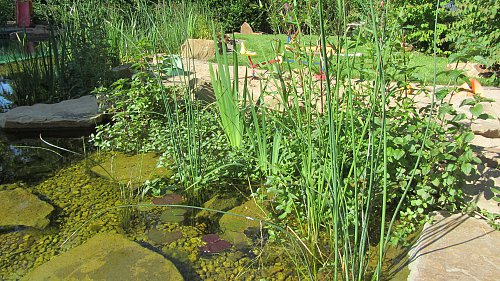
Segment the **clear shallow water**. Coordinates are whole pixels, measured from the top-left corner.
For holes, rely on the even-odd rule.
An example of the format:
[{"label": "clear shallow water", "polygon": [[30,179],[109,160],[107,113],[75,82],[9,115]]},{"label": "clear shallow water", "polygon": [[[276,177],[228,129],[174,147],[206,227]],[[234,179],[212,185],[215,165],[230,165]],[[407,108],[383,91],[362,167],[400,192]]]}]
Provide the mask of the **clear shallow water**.
[{"label": "clear shallow water", "polygon": [[[15,183],[15,185],[0,185],[0,190],[13,189],[19,187],[29,190],[43,200],[55,207],[49,226],[42,230],[25,227],[20,227],[0,230],[0,280],[17,280],[29,272],[67,250],[82,244],[89,239],[99,233],[120,233],[135,242],[162,255],[174,263],[186,280],[299,280],[293,263],[285,249],[290,246],[284,243],[274,244],[266,240],[255,240],[252,245],[245,247],[232,247],[219,253],[206,253],[201,250],[207,244],[201,240],[205,234],[218,233],[217,226],[189,218],[194,212],[188,212],[183,222],[165,222],[162,218],[166,207],[143,208],[139,211],[135,210],[125,228],[123,213],[118,209],[110,209],[101,216],[91,219],[95,215],[103,210],[124,204],[117,184],[96,176],[90,170],[97,160],[107,156],[94,153],[84,158],[60,151],[54,150],[37,139],[8,141],[4,139],[0,144],[1,166],[4,183]],[[389,276],[401,281],[407,277],[404,271],[404,249],[397,249],[387,255],[386,262],[387,266],[394,262],[395,266],[385,269],[389,272],[403,264],[401,273]],[[84,152],[82,139],[50,139],[50,143],[79,152]],[[147,196],[143,202],[151,203],[153,198]]]},{"label": "clear shallow water", "polygon": [[[145,208],[140,211],[134,211],[125,228],[123,222],[123,213],[117,209],[111,209],[98,218],[90,219],[96,214],[111,207],[123,204],[119,186],[90,172],[90,168],[96,163],[91,160],[102,157],[98,154],[88,155],[85,159],[55,150],[35,139],[11,141],[3,139],[0,145],[2,184],[0,190],[11,190],[19,187],[28,190],[43,200],[50,203],[55,209],[50,217],[51,223],[47,228],[40,230],[26,227],[6,228],[0,229],[0,280],[17,280],[55,256],[81,244],[99,233],[119,233],[147,248],[159,253],[174,263],[186,280],[278,280],[298,280],[293,264],[286,254],[282,245],[275,245],[265,242],[241,248],[232,247],[219,253],[207,253],[200,250],[206,243],[202,241],[203,235],[217,231],[212,225],[189,218],[192,212],[188,212],[186,219],[179,223],[166,222],[161,219],[166,207]],[[64,140],[51,139],[52,144],[83,152],[82,139]],[[147,197],[144,202],[151,203],[151,197]]]}]

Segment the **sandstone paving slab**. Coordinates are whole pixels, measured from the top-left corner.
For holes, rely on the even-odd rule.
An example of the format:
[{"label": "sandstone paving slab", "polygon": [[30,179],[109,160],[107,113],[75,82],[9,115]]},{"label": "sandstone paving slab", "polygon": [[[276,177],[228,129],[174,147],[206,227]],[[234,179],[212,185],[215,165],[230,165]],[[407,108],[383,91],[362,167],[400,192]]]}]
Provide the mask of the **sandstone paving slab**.
[{"label": "sandstone paving slab", "polygon": [[500,170],[498,164],[500,160],[499,153],[489,150],[484,150],[480,152],[480,158],[482,159],[483,163],[477,166],[478,173],[467,178],[465,183],[462,187],[465,195],[469,197],[468,201],[473,203],[482,210],[488,211],[489,213],[500,214],[500,204],[494,200],[495,195],[492,190],[493,188],[500,189]]},{"label": "sandstone paving slab", "polygon": [[117,234],[98,234],[85,243],[51,259],[51,260],[35,269],[20,280],[118,280],[122,281],[131,280],[146,280],[150,281],[161,280],[180,281],[184,280],[181,274],[172,262],[155,252],[145,248],[121,235]]},{"label": "sandstone paving slab", "polygon": [[485,221],[465,215],[457,214],[446,216],[438,213],[435,217],[435,223],[426,223],[418,240],[409,252],[409,265],[410,273],[408,281],[446,281],[450,280],[461,281],[469,280],[496,281],[500,275],[500,233],[489,226]]},{"label": "sandstone paving slab", "polygon": [[27,226],[42,229],[46,227],[51,221],[47,218],[54,209],[52,205],[44,201],[40,200],[37,196],[22,188],[15,188],[17,189],[0,191],[0,228],[9,228],[17,226]]},{"label": "sandstone paving slab", "polygon": [[37,104],[30,106],[20,106],[0,114],[0,128],[6,131],[14,131],[19,130],[23,131],[45,129],[65,129],[88,128],[92,128],[103,120],[103,116],[99,112],[97,100],[94,96],[90,95],[81,97],[77,99],[67,100],[53,104]]}]

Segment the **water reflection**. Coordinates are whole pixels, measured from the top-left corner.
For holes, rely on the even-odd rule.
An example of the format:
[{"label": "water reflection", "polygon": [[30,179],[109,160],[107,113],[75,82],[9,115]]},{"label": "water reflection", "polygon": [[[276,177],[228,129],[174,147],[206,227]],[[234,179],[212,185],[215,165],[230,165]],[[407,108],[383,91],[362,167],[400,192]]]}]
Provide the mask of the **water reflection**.
[{"label": "water reflection", "polygon": [[[52,147],[39,139],[16,139],[12,140],[7,138],[6,136],[0,135],[0,184],[11,183],[18,181],[29,182],[35,182],[49,175],[56,170],[60,168],[72,158],[72,154]],[[79,138],[77,139],[47,139],[49,143],[80,153],[84,150],[83,147],[86,140]]]}]

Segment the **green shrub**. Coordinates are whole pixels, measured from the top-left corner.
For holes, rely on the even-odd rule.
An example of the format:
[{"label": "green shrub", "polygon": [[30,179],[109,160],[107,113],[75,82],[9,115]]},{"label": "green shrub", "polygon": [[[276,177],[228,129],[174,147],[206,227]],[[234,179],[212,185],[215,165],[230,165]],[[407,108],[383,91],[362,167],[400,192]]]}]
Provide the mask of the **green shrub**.
[{"label": "green shrub", "polygon": [[436,43],[439,52],[444,52],[449,50],[449,45],[446,39],[446,35],[449,29],[449,26],[452,19],[451,12],[443,8],[447,3],[442,3],[438,19],[437,26],[435,26],[436,0],[421,0],[399,1],[394,2],[395,12],[390,14],[395,22],[402,27],[405,31],[400,40],[413,45],[417,50],[429,53],[433,51],[434,37],[434,30],[436,27],[437,35],[437,39]]},{"label": "green shrub", "polygon": [[231,1],[219,0],[203,0],[202,3],[211,11],[212,19],[214,19],[225,32],[240,32],[240,27],[244,22],[248,22],[254,31],[270,32],[270,28],[267,21],[268,17],[266,6],[264,5],[266,1],[260,0],[235,0]]},{"label": "green shrub", "polygon": [[1,6],[0,13],[0,26],[1,26],[10,20],[14,20],[15,18],[15,1],[9,0],[0,0],[0,8]]},{"label": "green shrub", "polygon": [[477,62],[483,63],[489,66],[496,64],[500,64],[500,18],[498,14],[500,10],[500,2],[495,0],[462,0],[456,2],[456,10],[452,12],[453,20],[451,26],[446,35],[446,40],[451,42],[452,51],[464,55],[465,59],[474,60]]}]

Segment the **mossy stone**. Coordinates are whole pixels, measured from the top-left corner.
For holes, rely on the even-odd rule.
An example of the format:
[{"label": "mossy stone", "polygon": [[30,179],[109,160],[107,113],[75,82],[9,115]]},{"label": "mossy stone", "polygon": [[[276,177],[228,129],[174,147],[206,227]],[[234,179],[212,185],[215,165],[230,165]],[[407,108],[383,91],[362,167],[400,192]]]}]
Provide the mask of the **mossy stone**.
[{"label": "mossy stone", "polygon": [[116,234],[98,234],[83,244],[59,256],[53,258],[25,276],[20,280],[161,280],[180,281],[184,280],[181,274],[172,262],[157,253],[142,247],[138,244],[129,240],[122,235]]},{"label": "mossy stone", "polygon": [[[221,211],[227,211],[238,206],[241,202],[238,197],[226,194],[217,194],[209,200],[203,204],[203,207],[209,209]],[[221,216],[221,214],[213,211],[201,210],[196,216],[197,220],[202,218],[210,220],[215,220],[216,218]]]},{"label": "mossy stone", "polygon": [[48,203],[41,200],[35,195],[21,188],[15,188],[17,189],[0,191],[0,227],[4,227],[27,226],[42,229],[46,227],[51,221],[46,217],[55,209]]},{"label": "mossy stone", "polygon": [[[228,211],[229,214],[224,214],[221,218],[219,222],[220,227],[223,232],[221,235],[222,238],[237,246],[242,245],[247,245],[251,243],[251,239],[244,233],[247,228],[259,228],[261,225],[259,220],[265,220],[267,212],[266,210],[256,204],[254,200],[249,200],[242,204]],[[241,216],[235,216],[230,214],[236,214]]]},{"label": "mossy stone", "polygon": [[107,160],[100,163],[100,165],[94,166],[91,171],[104,178],[121,183],[126,185],[130,182],[134,186],[138,186],[143,184],[147,180],[152,180],[156,178],[168,178],[173,174],[170,170],[166,168],[157,167],[157,165],[159,158],[155,153],[151,153],[139,154],[131,156],[121,153],[115,152]]}]

